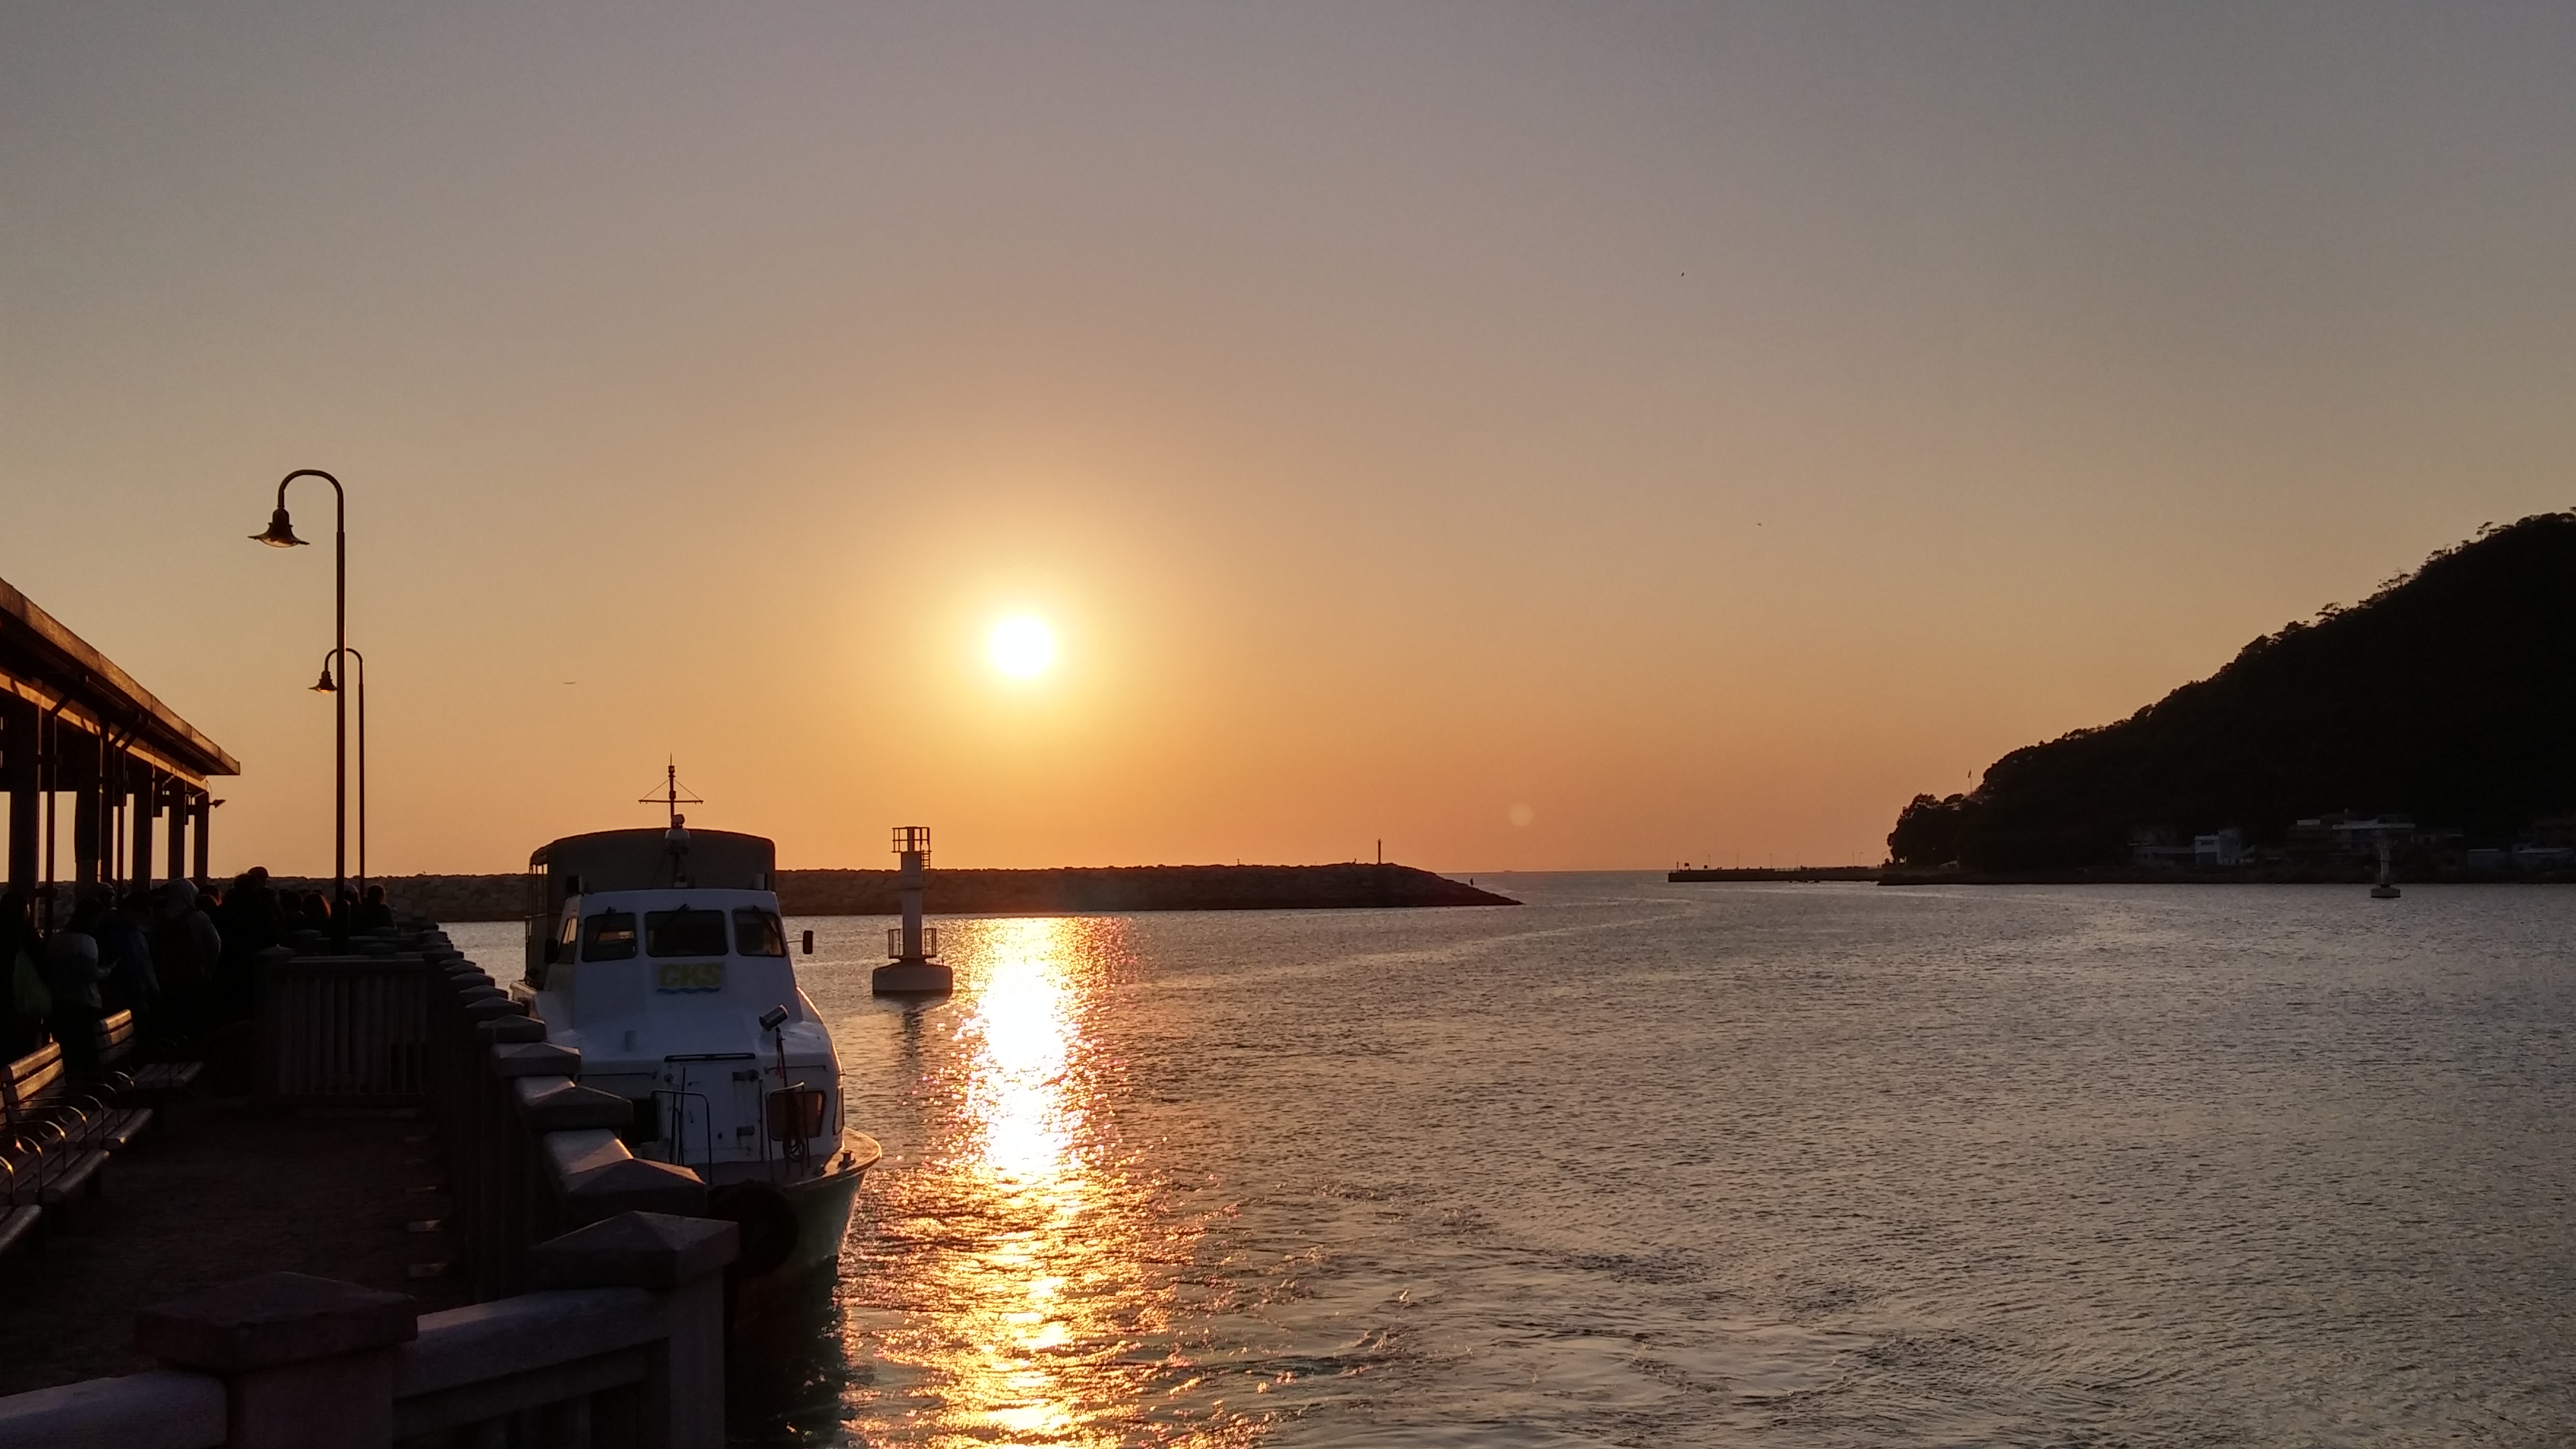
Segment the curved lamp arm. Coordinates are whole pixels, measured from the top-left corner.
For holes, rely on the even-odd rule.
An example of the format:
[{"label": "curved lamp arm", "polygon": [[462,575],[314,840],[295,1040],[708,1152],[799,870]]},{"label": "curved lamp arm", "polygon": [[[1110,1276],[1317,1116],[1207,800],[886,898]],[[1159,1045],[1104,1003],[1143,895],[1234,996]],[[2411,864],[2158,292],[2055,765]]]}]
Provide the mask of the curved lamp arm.
[{"label": "curved lamp arm", "polygon": [[344,528],[345,516],[345,493],[339,481],[332,475],[321,470],[301,469],[287,474],[278,485],[276,505],[268,528],[260,534],[251,535],[252,540],[278,547],[302,546],[308,542],[294,535],[285,501],[288,485],[298,478],[308,476],[321,478],[334,488],[338,520]]}]

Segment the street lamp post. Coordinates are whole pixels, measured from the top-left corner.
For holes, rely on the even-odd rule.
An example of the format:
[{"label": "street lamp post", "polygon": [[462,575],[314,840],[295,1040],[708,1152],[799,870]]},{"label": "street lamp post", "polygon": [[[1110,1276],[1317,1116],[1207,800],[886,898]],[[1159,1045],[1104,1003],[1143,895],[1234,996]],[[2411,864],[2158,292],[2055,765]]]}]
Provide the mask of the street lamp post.
[{"label": "street lamp post", "polygon": [[[287,486],[300,477],[313,476],[331,484],[335,493],[335,653],[346,650],[346,592],[345,493],[336,477],[322,470],[302,469],[287,474],[278,485],[276,505],[269,526],[261,533],[249,536],[255,541],[282,548],[305,545],[306,541],[295,536],[285,503]],[[333,938],[344,944],[348,935],[348,923],[342,901],[346,893],[347,801],[347,695],[335,691],[335,875],[332,908]]]},{"label": "street lamp post", "polygon": [[[344,652],[356,664],[354,688],[357,702],[357,819],[358,823],[357,876],[359,891],[362,896],[368,881],[367,734],[365,696],[366,669],[363,651],[351,647]],[[332,655],[326,654],[321,673],[313,692],[336,694],[340,688],[332,674]]]}]

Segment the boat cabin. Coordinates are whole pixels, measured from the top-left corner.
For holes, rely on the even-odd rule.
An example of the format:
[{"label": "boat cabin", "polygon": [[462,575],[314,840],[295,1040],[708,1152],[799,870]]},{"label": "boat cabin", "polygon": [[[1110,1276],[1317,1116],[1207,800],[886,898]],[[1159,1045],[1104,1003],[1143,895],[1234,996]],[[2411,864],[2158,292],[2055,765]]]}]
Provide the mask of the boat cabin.
[{"label": "boat cabin", "polygon": [[[556,840],[531,855],[527,972],[513,992],[548,1024],[549,1040],[581,1051],[580,1082],[636,1101],[635,1151],[705,1171],[731,1164],[746,1168],[830,1152],[841,1131],[840,1084],[832,1039],[798,984],[772,881],[775,846],[763,837],[678,828],[612,831]],[[806,1126],[783,1135],[774,1122],[782,1110]],[[772,1102],[783,1094],[820,1101]]]}]

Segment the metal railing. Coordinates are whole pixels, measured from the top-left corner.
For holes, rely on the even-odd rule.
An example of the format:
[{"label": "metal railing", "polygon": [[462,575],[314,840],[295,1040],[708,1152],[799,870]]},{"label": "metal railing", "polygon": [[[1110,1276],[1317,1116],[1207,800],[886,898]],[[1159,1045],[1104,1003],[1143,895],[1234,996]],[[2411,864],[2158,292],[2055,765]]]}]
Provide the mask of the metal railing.
[{"label": "metal railing", "polygon": [[[939,932],[938,927],[925,925],[921,930],[922,959],[936,959],[940,955]],[[888,927],[886,953],[890,961],[903,959],[903,927]]]},{"label": "metal railing", "polygon": [[401,949],[378,955],[299,955],[283,947],[264,952],[257,963],[258,1004],[256,1025],[261,1097],[270,1104],[302,1106],[404,1106],[421,1104],[428,1095],[429,996],[435,964],[416,938]]}]

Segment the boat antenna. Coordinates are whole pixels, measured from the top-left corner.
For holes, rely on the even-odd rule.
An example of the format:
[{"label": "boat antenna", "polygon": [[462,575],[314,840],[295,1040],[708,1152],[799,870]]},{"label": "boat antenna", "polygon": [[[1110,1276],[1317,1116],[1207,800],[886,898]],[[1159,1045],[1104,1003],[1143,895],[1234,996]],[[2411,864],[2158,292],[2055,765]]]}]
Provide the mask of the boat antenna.
[{"label": "boat antenna", "polygon": [[678,810],[681,804],[703,804],[704,800],[677,784],[675,757],[666,757],[666,778],[662,792],[640,797],[637,803],[660,803],[666,806],[669,828],[677,829],[682,826],[684,818]]}]

